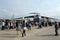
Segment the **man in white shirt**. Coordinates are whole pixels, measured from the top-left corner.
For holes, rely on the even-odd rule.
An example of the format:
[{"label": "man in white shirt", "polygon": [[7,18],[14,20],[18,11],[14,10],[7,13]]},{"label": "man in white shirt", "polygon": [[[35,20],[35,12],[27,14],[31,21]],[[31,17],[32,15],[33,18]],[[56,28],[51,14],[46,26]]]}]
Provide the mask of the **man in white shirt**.
[{"label": "man in white shirt", "polygon": [[5,28],[5,22],[3,20],[2,25],[1,31],[2,30],[6,29]]}]

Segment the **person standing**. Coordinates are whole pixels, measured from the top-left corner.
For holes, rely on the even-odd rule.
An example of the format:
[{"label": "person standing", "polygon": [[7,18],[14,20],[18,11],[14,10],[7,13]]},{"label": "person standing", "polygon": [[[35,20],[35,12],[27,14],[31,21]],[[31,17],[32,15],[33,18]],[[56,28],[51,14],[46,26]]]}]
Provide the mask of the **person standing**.
[{"label": "person standing", "polygon": [[26,27],[29,29],[27,30],[31,30],[31,23],[30,25],[27,21],[26,23]]},{"label": "person standing", "polygon": [[21,32],[22,23],[18,22],[16,22],[16,28],[17,34],[19,37],[19,32]]},{"label": "person standing", "polygon": [[8,31],[10,28],[10,22],[8,22]]},{"label": "person standing", "polygon": [[18,22],[16,20],[16,27],[17,35],[20,35],[18,33],[19,29],[18,26]]},{"label": "person standing", "polygon": [[23,27],[22,30],[22,37],[26,36],[26,25],[25,20],[23,20],[22,27]]},{"label": "person standing", "polygon": [[41,23],[40,21],[39,24],[39,28],[42,28]]},{"label": "person standing", "polygon": [[22,33],[22,37],[26,36],[26,27],[24,27]]},{"label": "person standing", "polygon": [[8,23],[9,22],[5,21],[5,29],[8,29]]},{"label": "person standing", "polygon": [[13,22],[10,22],[10,29],[13,29]]},{"label": "person standing", "polygon": [[5,22],[3,20],[2,25],[1,31],[2,30],[6,29],[5,28]]},{"label": "person standing", "polygon": [[37,22],[38,24],[38,29],[41,28],[42,28],[41,23],[42,22]]},{"label": "person standing", "polygon": [[58,24],[59,23],[55,22],[55,36],[58,36]]}]

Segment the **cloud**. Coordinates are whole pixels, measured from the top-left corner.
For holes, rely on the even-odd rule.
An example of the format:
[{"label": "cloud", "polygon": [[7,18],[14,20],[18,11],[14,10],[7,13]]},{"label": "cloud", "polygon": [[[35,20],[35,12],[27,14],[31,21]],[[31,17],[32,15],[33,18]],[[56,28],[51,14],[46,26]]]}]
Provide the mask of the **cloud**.
[{"label": "cloud", "polygon": [[0,18],[11,18],[11,14],[12,16],[11,12],[10,12],[6,9],[0,9]]},{"label": "cloud", "polygon": [[43,15],[56,18],[60,19],[60,7],[56,7],[56,8],[51,9],[44,12],[41,14]]},{"label": "cloud", "polygon": [[[7,0],[3,1],[0,1],[0,7],[1,5],[0,10],[1,17],[8,18],[9,18],[13,15],[15,15],[15,17],[18,17],[28,15],[28,13],[35,12],[37,12],[38,14],[38,12],[42,14],[40,15],[51,16],[49,17],[56,16],[54,17],[60,16],[60,8],[59,4],[60,6],[60,1],[58,0]],[[2,10],[2,8],[3,8],[3,9]]]}]

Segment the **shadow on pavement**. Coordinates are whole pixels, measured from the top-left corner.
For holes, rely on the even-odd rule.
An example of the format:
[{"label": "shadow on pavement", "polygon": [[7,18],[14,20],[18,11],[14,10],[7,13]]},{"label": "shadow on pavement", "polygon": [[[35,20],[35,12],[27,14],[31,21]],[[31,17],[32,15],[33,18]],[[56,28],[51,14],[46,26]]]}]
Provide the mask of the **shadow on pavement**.
[{"label": "shadow on pavement", "polygon": [[[35,35],[38,37],[51,37],[56,36],[54,34],[51,34],[47,35]],[[58,35],[59,37],[60,35],[60,34]]]},{"label": "shadow on pavement", "polygon": [[15,34],[0,34],[1,35],[17,35]]},{"label": "shadow on pavement", "polygon": [[0,36],[0,37],[5,38],[16,38],[16,36]]},{"label": "shadow on pavement", "polygon": [[[0,38],[14,38],[18,37],[16,34],[0,34]],[[20,38],[22,36],[19,35]]]}]

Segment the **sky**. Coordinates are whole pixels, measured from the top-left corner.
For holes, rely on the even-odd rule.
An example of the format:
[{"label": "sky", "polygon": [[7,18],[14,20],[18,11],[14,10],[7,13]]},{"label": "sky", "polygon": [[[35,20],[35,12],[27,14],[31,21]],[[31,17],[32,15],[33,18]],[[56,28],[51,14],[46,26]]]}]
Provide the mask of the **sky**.
[{"label": "sky", "polygon": [[18,17],[30,15],[29,13],[40,13],[40,15],[51,17],[58,18],[60,18],[60,0],[0,0],[0,18],[12,18],[13,14],[16,19]]}]

